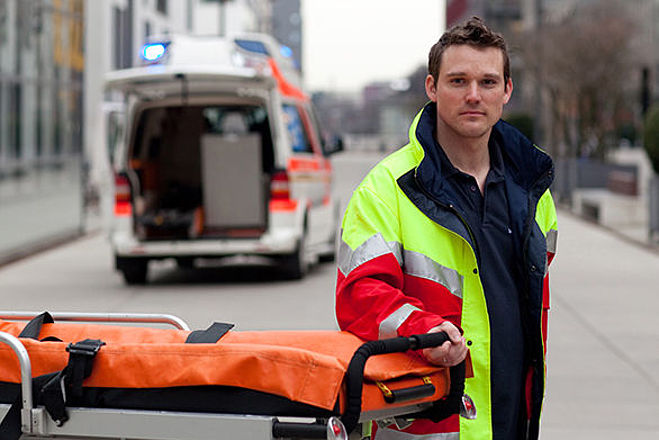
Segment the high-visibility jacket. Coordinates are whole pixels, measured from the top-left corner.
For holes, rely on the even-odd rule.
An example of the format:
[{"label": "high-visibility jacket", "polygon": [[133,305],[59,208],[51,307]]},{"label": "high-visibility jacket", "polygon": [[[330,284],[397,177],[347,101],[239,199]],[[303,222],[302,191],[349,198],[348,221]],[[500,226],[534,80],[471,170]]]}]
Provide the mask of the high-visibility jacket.
[{"label": "high-visibility jacket", "polygon": [[[488,312],[477,260],[478,246],[470,229],[443,189],[441,172],[426,152],[434,145],[424,145],[419,139],[420,129],[433,130],[425,124],[435,124],[429,104],[415,118],[409,130],[409,143],[387,157],[372,169],[352,195],[342,223],[342,238],[338,258],[336,317],[341,328],[368,340],[423,333],[447,320],[462,328],[470,351],[474,377],[466,379],[465,391],[474,401],[478,415],[474,421],[453,416],[437,424],[420,419],[405,429],[406,434],[382,429],[382,439],[414,439],[410,434],[446,433],[431,438],[471,440],[492,439],[490,364],[490,336]],[[540,412],[544,395],[547,312],[549,308],[548,268],[556,249],[557,229],[555,207],[548,189],[553,179],[553,163],[549,157],[509,124],[500,120],[491,130],[501,148],[505,166],[506,189],[515,245],[522,256],[519,262],[523,280],[520,299],[527,357],[526,396],[527,438],[534,439],[538,436]]]}]

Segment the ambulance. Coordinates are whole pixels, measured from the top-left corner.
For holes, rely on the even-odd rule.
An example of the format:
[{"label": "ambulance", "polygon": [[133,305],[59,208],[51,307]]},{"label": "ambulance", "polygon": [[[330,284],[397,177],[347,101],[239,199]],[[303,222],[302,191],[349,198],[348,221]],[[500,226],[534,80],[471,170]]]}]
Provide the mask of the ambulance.
[{"label": "ambulance", "polygon": [[117,269],[127,284],[139,284],[147,281],[149,261],[173,259],[182,267],[230,264],[253,261],[279,267],[286,278],[301,279],[313,263],[333,259],[340,213],[338,204],[332,193],[332,169],[329,156],[342,148],[340,143],[330,144],[324,140],[309,97],[300,87],[300,78],[289,49],[267,35],[246,35],[228,38],[179,35],[151,41],[141,49],[142,66],[110,72],[106,79],[106,89],[122,95],[126,103],[124,131],[114,150],[114,205],[109,235]]}]

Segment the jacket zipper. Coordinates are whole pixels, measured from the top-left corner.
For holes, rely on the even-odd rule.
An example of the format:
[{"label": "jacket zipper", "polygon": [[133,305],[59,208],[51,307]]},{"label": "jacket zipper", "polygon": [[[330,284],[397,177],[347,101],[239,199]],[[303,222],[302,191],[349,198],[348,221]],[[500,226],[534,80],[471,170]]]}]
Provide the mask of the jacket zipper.
[{"label": "jacket zipper", "polygon": [[415,182],[417,185],[426,196],[441,207],[451,212],[456,215],[463,225],[466,228],[470,238],[474,245],[474,249],[477,259],[477,265],[480,261],[480,252],[478,243],[472,230],[468,223],[452,203],[447,205],[440,201],[425,189],[420,183],[417,178],[416,170],[415,169],[414,178]]}]

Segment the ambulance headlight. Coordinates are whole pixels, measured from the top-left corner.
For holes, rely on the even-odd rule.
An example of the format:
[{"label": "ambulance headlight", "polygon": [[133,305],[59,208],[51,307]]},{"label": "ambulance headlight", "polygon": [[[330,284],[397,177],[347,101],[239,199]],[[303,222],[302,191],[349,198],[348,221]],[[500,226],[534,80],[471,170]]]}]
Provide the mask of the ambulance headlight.
[{"label": "ambulance headlight", "polygon": [[143,46],[141,53],[141,57],[146,61],[151,63],[156,62],[162,58],[165,54],[167,50],[167,44],[163,43],[151,43]]}]

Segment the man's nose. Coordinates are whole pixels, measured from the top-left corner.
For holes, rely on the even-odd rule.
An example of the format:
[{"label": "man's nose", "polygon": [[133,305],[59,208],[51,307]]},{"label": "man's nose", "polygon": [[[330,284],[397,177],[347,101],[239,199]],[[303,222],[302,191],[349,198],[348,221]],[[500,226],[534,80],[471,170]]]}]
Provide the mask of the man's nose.
[{"label": "man's nose", "polygon": [[466,99],[469,102],[479,102],[481,98],[479,89],[477,81],[473,81],[468,84]]}]

